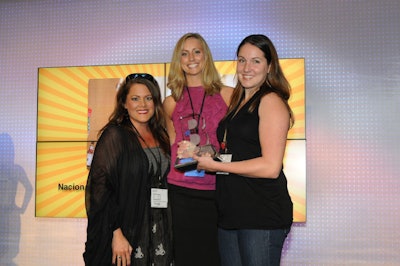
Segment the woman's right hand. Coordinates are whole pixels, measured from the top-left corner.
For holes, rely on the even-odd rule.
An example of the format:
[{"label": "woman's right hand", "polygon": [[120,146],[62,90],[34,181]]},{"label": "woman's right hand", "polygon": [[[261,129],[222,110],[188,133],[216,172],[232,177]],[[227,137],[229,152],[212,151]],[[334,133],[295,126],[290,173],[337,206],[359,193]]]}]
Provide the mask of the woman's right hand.
[{"label": "woman's right hand", "polygon": [[133,249],[123,234],[121,229],[119,228],[113,232],[112,245],[112,263],[113,265],[122,266],[127,266],[131,265],[131,254],[133,250]]}]

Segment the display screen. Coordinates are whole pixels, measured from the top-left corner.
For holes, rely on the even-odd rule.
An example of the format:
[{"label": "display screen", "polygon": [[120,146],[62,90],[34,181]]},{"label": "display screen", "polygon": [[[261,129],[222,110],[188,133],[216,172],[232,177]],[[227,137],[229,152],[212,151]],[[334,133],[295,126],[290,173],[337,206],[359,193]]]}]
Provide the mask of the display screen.
[{"label": "display screen", "polygon": [[[148,73],[154,76],[160,85],[162,98],[171,94],[166,86],[166,80],[169,67],[168,62],[159,64],[109,65],[99,66],[53,67],[38,69],[38,103],[37,126],[36,201],[36,217],[86,217],[84,198],[86,182],[91,161],[98,137],[99,130],[106,124],[115,104],[115,96],[119,85],[128,74],[135,73]],[[305,59],[280,59],[282,68],[292,87],[292,96],[289,102],[293,110],[296,122],[293,128],[289,132],[286,153],[284,160],[284,170],[288,180],[288,188],[294,204],[294,222],[306,222],[306,172],[305,101]],[[235,76],[235,61],[217,61],[215,63],[224,84],[234,87],[236,83]]]}]

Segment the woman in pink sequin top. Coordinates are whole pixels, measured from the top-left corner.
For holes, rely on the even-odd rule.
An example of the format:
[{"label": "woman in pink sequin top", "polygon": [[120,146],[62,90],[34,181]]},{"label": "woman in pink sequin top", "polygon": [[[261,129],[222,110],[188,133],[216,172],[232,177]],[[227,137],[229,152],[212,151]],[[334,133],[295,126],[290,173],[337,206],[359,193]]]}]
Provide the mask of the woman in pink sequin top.
[{"label": "woman in pink sequin top", "polygon": [[[220,120],[226,114],[233,88],[224,86],[214,65],[213,59],[209,48],[202,36],[196,33],[187,33],[178,40],[173,53],[167,85],[171,91],[171,95],[164,100],[164,106],[167,117],[167,128],[171,143],[171,164],[175,164],[179,144],[185,142],[195,146],[212,144],[219,150],[219,144],[216,135],[216,129]],[[184,171],[171,167],[168,177],[169,191],[169,197],[172,211],[173,223],[173,232],[176,266],[219,265],[217,230],[217,211],[215,203],[215,175],[203,171],[191,170]]]}]

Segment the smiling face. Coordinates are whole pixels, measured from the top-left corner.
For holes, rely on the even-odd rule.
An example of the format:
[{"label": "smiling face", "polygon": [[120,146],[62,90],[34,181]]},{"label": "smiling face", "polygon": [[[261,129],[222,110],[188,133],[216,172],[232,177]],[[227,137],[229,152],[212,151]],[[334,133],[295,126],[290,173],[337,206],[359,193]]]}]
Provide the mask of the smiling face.
[{"label": "smiling face", "polygon": [[131,86],[127,95],[126,100],[124,107],[127,109],[130,119],[133,125],[137,128],[142,127],[140,126],[146,125],[153,116],[155,112],[154,103],[152,95],[150,91],[145,84],[135,83],[131,85]]},{"label": "smiling face", "polygon": [[181,53],[181,58],[180,60],[181,66],[186,75],[191,75],[195,76],[201,74],[205,64],[205,56],[203,48],[200,41],[198,39],[191,37],[184,42],[183,47]]},{"label": "smiling face", "polygon": [[261,87],[261,86],[265,81],[269,71],[269,66],[267,61],[262,50],[252,44],[246,43],[240,49],[238,54],[237,69],[237,73],[238,79],[242,86],[246,89],[255,90]]}]

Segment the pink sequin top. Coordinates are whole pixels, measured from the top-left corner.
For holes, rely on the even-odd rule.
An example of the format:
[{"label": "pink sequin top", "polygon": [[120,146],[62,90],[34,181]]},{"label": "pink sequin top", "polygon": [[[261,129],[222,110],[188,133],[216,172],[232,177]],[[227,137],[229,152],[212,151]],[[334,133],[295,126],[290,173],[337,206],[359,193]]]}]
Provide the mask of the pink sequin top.
[{"label": "pink sequin top", "polygon": [[177,143],[188,138],[188,121],[194,119],[198,121],[198,133],[200,136],[200,145],[211,143],[219,150],[219,143],[216,136],[216,130],[219,122],[227,112],[227,107],[222,97],[219,93],[211,96],[206,96],[203,109],[200,117],[196,116],[200,113],[202,103],[204,95],[204,89],[201,85],[200,87],[189,87],[190,98],[192,100],[195,117],[193,119],[193,113],[189,98],[188,92],[185,88],[182,98],[176,104],[175,109],[172,114],[172,119],[176,133],[175,141],[171,147],[171,169],[168,175],[168,183],[179,186],[193,189],[204,190],[215,190],[215,174],[207,174],[203,177],[195,177],[187,176],[182,172],[176,170],[173,166],[175,162],[177,154]]}]

